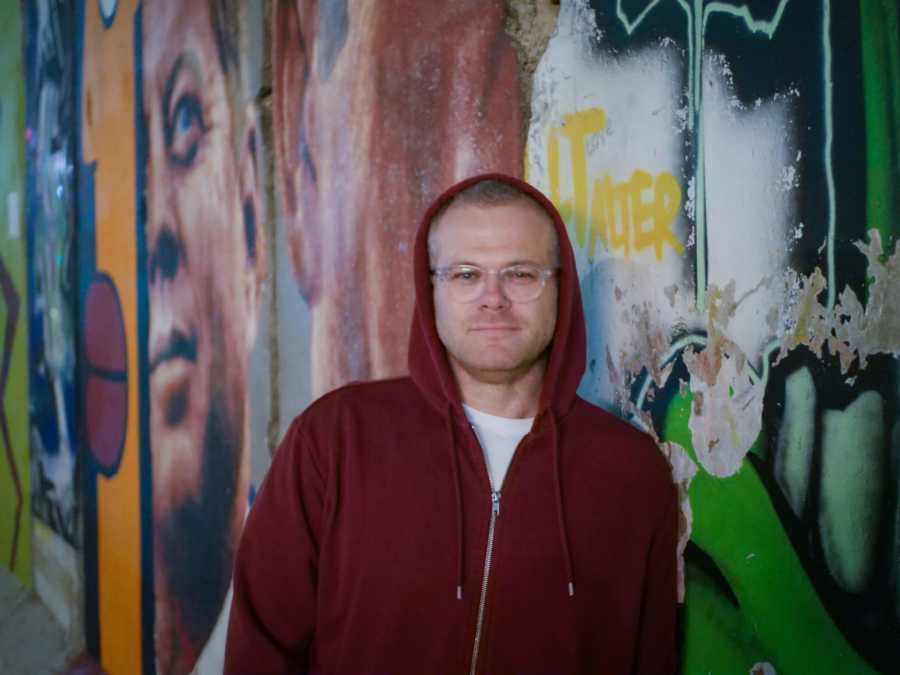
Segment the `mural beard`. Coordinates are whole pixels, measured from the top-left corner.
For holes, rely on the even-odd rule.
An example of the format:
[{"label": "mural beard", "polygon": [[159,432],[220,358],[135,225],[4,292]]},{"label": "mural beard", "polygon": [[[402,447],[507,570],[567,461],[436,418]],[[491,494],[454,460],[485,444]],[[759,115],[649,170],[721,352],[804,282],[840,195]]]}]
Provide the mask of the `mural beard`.
[{"label": "mural beard", "polygon": [[[167,602],[163,605],[172,616],[156,618],[162,630],[157,635],[160,672],[189,672],[217,622],[229,585],[238,535],[232,528],[243,441],[243,405],[229,409],[227,400],[243,401],[243,397],[226,397],[221,389],[212,396],[202,444],[203,459],[201,484],[198,499],[189,499],[173,509],[165,520],[156,523],[157,564]],[[157,588],[157,605],[159,609],[161,588]]]}]

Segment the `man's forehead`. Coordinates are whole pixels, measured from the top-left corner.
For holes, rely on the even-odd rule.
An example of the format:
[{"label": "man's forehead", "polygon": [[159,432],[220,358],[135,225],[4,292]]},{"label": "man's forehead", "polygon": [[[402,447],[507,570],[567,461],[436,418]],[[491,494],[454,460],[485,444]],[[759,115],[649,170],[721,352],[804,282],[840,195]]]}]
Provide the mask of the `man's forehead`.
[{"label": "man's forehead", "polygon": [[[528,261],[540,264],[556,264],[559,237],[551,216],[539,205],[532,200],[524,197],[499,203],[481,203],[469,201],[451,204],[432,225],[428,238],[429,256],[434,264],[448,264],[452,262],[474,262],[477,256],[489,255],[494,264],[509,264]],[[508,207],[514,207],[519,213],[511,213]]]},{"label": "man's forehead", "polygon": [[521,197],[501,202],[481,202],[468,200],[451,202],[432,222],[431,228],[433,232],[440,225],[448,220],[460,222],[465,222],[463,215],[475,213],[485,216],[485,220],[490,220],[491,214],[496,214],[498,223],[501,219],[502,213],[509,208],[524,209],[531,212],[547,223],[551,230],[555,230],[552,218],[546,210],[536,202],[523,194]]}]

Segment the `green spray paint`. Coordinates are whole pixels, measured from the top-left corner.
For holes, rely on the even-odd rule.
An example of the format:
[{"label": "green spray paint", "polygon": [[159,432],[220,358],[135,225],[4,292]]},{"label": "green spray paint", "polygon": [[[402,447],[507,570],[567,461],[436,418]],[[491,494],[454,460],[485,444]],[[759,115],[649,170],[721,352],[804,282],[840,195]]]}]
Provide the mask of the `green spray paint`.
[{"label": "green spray paint", "polygon": [[861,0],[860,5],[866,140],[866,230],[874,228],[879,230],[887,251],[892,251],[895,239],[900,235],[900,186],[896,180],[900,169],[900,26],[898,22],[898,6],[895,0]]},{"label": "green spray paint", "polygon": [[[723,650],[731,644],[731,658],[737,660],[751,656],[741,645],[759,643],[766,661],[772,664],[780,675],[815,673],[875,673],[850,645],[835,625],[819,599],[785,532],[763,484],[753,465],[744,459],[744,466],[729,478],[717,478],[706,473],[698,463],[698,472],[691,482],[689,493],[694,515],[692,541],[710,556],[724,576],[737,600],[740,615],[749,632],[720,644]],[[667,412],[663,428],[663,439],[681,444],[697,464],[688,426],[692,402],[691,393],[677,394]],[[720,600],[711,600],[712,589],[695,590],[697,583],[688,577],[687,597],[688,616],[714,616],[723,612]],[[712,621],[695,622],[690,629],[703,632],[686,637],[687,647],[721,640],[717,630],[713,632]],[[703,657],[695,652],[686,652],[685,672],[706,672]],[[742,663],[740,672],[748,672],[757,660]],[[718,607],[709,607],[712,602],[720,603]]]}]

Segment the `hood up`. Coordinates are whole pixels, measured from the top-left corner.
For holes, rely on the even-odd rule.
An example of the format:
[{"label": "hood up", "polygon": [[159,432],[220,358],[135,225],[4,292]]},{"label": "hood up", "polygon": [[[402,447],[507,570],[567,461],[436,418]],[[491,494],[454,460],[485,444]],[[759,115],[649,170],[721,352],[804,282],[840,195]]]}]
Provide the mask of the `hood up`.
[{"label": "hood up", "polygon": [[504,174],[490,173],[472,177],[456,184],[442,194],[425,213],[417,234],[414,246],[414,273],[416,296],[408,356],[410,375],[427,400],[446,417],[449,446],[452,462],[457,514],[457,565],[456,598],[462,600],[464,579],[463,566],[464,554],[463,511],[462,492],[454,418],[465,420],[459,388],[450,366],[445,349],[437,334],[427,242],[430,224],[435,214],[455,195],[467,187],[486,180],[495,180],[515,186],[532,197],[550,216],[558,235],[560,267],[558,278],[557,320],[541,391],[534,428],[549,424],[554,486],[560,546],[565,563],[568,595],[573,596],[575,592],[573,569],[565,518],[559,469],[559,434],[557,421],[566,415],[576,398],[576,391],[585,368],[586,344],[584,319],[574,255],[563,221],[552,203],[534,187],[516,178]]},{"label": "hood up", "polygon": [[549,410],[556,419],[563,417],[574,402],[577,389],[585,369],[586,353],[585,324],[573,251],[562,219],[555,207],[540,191],[524,181],[504,174],[490,173],[471,177],[452,186],[436,199],[426,212],[419,227],[414,244],[415,307],[412,322],[408,359],[410,375],[429,402],[443,412],[449,406],[462,412],[460,392],[442,344],[437,334],[427,242],[431,222],[435,214],[460,191],[484,180],[495,180],[515,186],[532,197],[549,215],[556,229],[559,242],[558,313],[539,404],[538,419]]}]

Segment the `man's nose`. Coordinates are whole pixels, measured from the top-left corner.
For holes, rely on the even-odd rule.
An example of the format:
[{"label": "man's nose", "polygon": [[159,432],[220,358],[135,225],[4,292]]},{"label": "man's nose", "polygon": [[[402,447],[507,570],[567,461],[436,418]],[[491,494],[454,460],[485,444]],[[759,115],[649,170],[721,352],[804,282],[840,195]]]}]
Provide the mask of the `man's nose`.
[{"label": "man's nose", "polygon": [[479,302],[482,307],[495,308],[500,308],[508,306],[511,303],[505,293],[501,279],[500,274],[494,271],[485,274],[484,280],[484,284]]}]

